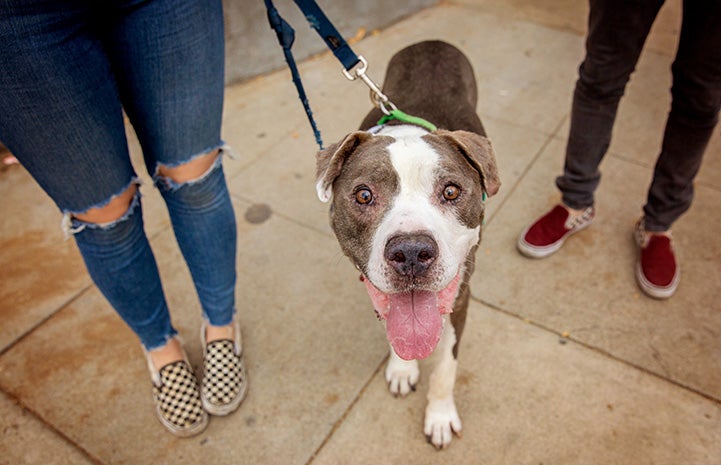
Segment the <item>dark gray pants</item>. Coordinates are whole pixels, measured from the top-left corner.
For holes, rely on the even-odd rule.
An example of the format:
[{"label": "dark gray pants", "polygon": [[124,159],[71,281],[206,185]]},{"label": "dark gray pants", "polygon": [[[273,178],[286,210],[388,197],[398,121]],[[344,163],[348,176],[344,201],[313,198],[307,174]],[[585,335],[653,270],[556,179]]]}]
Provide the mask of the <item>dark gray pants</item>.
[{"label": "dark gray pants", "polygon": [[[644,211],[646,229],[652,231],[667,231],[674,221],[690,207],[694,194],[693,180],[698,172],[705,149],[717,123],[721,104],[721,0],[684,0],[680,42],[673,65],[672,105],[666,125],[661,152],[658,158]],[[634,70],[645,41],[663,0],[590,0],[589,31],[586,43],[586,56],[580,67],[573,100],[570,131],[563,174],[555,181],[562,194],[563,202],[570,207],[580,209],[593,205],[595,191],[600,180],[599,165],[608,148],[619,102],[631,74]]]}]

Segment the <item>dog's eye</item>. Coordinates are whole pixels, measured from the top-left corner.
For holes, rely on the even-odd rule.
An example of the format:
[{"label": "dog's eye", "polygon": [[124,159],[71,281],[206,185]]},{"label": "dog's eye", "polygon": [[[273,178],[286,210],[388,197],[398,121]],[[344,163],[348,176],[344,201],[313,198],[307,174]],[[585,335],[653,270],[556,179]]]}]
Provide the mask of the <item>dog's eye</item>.
[{"label": "dog's eye", "polygon": [[450,201],[456,200],[461,194],[461,190],[458,186],[453,184],[449,184],[444,188],[443,192],[443,196],[445,200]]},{"label": "dog's eye", "polygon": [[356,202],[362,205],[366,205],[371,203],[373,199],[373,193],[367,188],[363,187],[359,188],[355,191],[355,198]]}]

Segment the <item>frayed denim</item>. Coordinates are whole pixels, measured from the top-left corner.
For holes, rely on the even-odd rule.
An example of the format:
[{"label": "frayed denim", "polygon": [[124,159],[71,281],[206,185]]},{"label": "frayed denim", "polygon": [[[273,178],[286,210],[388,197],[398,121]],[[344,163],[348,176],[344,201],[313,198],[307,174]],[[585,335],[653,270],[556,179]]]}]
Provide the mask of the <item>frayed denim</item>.
[{"label": "frayed denim", "polygon": [[143,227],[142,207],[138,190],[128,211],[118,220],[104,225],[83,222],[72,218],[72,227],[75,232],[74,236],[89,273],[96,285],[120,316],[137,335],[147,350],[164,346],[168,339],[177,333],[172,325],[156,262]]},{"label": "frayed denim", "polygon": [[[27,0],[0,1],[0,138],[64,213],[66,231],[72,233],[95,284],[148,350],[162,346],[175,335],[154,257],[144,231],[140,193],[136,195],[126,213],[119,219],[104,225],[80,222],[72,216],[102,206],[137,182],[138,176],[130,160],[123,113],[127,116],[139,139],[148,172],[155,177],[159,166],[176,167],[223,146],[220,136],[224,87],[224,38],[221,0],[105,0],[98,2]],[[235,221],[219,157],[214,167],[200,179],[179,185],[159,184],[172,219],[174,232],[195,283],[205,317],[214,325],[228,324],[234,311],[236,236]]]},{"label": "frayed denim", "polygon": [[199,179],[180,184],[156,175],[156,183],[166,203],[177,242],[188,266],[202,307],[204,318],[215,326],[225,326],[232,322],[235,310],[235,300],[234,293],[236,277],[235,266],[237,235],[236,220],[225,180],[220,157],[219,155],[214,165]]},{"label": "frayed denim", "polygon": [[[190,271],[201,305],[204,319],[214,326],[224,326],[231,323],[235,314],[235,302],[237,230],[235,216],[223,171],[222,150],[212,167],[198,179],[182,183],[176,183],[167,178],[156,176],[155,181],[166,203],[177,242]],[[177,333],[172,324],[154,256],[144,232],[140,191],[133,199],[127,212],[117,220],[103,225],[84,222],[72,217],[70,227],[89,273],[96,285],[122,318],[138,336],[147,351],[162,346]]]},{"label": "frayed denim", "polygon": [[137,177],[129,156],[123,112],[128,116],[140,142],[148,172],[153,176],[159,164],[173,167],[223,145],[220,136],[224,89],[224,42],[222,4],[220,0],[107,0],[99,2],[79,2],[71,0],[5,0],[0,3],[0,138],[64,213],[82,213],[91,208],[101,207]]}]

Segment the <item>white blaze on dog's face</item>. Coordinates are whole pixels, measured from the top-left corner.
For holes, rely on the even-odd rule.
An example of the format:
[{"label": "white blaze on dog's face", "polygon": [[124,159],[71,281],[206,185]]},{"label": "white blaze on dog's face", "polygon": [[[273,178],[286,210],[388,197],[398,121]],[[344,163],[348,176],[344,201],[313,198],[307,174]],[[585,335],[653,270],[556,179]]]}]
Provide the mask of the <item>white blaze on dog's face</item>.
[{"label": "white blaze on dog's face", "polygon": [[318,168],[318,194],[322,201],[332,198],[331,223],[342,249],[363,273],[369,295],[379,316],[386,321],[387,337],[399,356],[406,359],[424,358],[432,352],[440,338],[443,314],[451,311],[465,267],[466,260],[479,242],[483,210],[482,194],[484,190],[493,195],[499,186],[493,152],[487,139],[473,133],[440,131],[432,134],[416,127],[394,127],[389,135],[374,136],[361,132],[353,133],[342,142],[319,153]]},{"label": "white blaze on dog's face", "polygon": [[[389,158],[397,176],[398,190],[389,209],[384,214],[370,242],[370,255],[365,270],[366,276],[379,291],[390,294],[416,289],[420,290],[437,291],[446,288],[458,274],[469,251],[479,240],[480,224],[463,224],[457,213],[457,199],[452,199],[456,192],[451,189],[461,189],[461,195],[471,195],[476,186],[480,188],[479,180],[465,173],[455,173],[447,166],[441,165],[441,155],[421,137],[426,132],[420,129],[413,128],[405,137],[396,135],[396,140],[387,147]],[[413,234],[421,236],[426,235],[437,245],[437,256],[428,271],[419,276],[411,277],[398,273],[386,256],[386,246],[392,238]]]}]

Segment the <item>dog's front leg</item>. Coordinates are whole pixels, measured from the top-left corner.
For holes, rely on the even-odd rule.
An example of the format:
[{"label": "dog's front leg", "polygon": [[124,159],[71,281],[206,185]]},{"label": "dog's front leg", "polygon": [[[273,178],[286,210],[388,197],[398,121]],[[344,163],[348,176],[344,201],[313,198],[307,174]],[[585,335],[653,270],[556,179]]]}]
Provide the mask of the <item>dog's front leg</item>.
[{"label": "dog's front leg", "polygon": [[443,336],[437,348],[439,359],[430,377],[428,396],[428,403],[425,414],[424,432],[430,442],[437,448],[444,448],[450,444],[453,432],[460,437],[462,426],[455,404],[453,393],[456,377],[457,361],[452,351],[456,343],[455,329],[449,321],[445,321]]},{"label": "dog's front leg", "polygon": [[390,351],[390,357],[385,372],[385,378],[388,383],[389,390],[395,396],[399,396],[404,397],[412,391],[415,391],[419,378],[420,371],[417,360],[405,360],[400,358],[391,346]]}]

